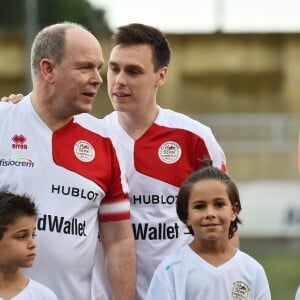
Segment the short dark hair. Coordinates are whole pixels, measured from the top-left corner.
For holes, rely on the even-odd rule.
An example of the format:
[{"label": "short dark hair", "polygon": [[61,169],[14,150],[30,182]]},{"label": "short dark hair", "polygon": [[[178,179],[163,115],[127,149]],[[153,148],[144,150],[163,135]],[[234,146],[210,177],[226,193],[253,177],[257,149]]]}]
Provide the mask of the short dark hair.
[{"label": "short dark hair", "polygon": [[29,196],[25,195],[19,195],[9,192],[0,191],[0,240],[1,240],[9,225],[11,225],[20,217],[24,216],[28,216],[37,218],[37,209],[35,204],[33,200]]},{"label": "short dark hair", "polygon": [[[195,235],[194,234],[192,227],[187,225],[188,213],[188,207],[190,194],[192,186],[197,182],[203,180],[211,179],[218,180],[222,182],[226,185],[229,198],[233,207],[235,208],[238,214],[241,210],[241,204],[238,189],[236,185],[230,178],[226,173],[215,167],[211,166],[208,166],[196,171],[187,178],[179,190],[177,199],[176,208],[178,216],[181,221],[186,224],[191,234]],[[229,230],[229,239],[231,239],[238,228],[238,223],[242,224],[241,221],[237,216],[235,220],[231,222]]]},{"label": "short dark hair", "polygon": [[118,45],[126,45],[145,44],[149,45],[152,49],[152,53],[154,68],[155,71],[162,67],[166,67],[169,65],[171,54],[171,50],[168,42],[166,38],[162,32],[156,28],[146,25],[138,23],[131,23],[131,24],[123,26],[118,27],[112,36],[112,46],[114,47]]}]

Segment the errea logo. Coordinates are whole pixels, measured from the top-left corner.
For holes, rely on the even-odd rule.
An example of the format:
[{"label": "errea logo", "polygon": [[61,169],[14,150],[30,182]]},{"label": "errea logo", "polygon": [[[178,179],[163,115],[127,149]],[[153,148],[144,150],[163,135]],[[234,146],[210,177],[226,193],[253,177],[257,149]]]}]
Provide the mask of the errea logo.
[{"label": "errea logo", "polygon": [[27,139],[26,138],[26,137],[21,134],[16,134],[12,137],[12,141],[15,143],[12,144],[12,148],[15,149],[27,149],[27,145],[25,143]]}]

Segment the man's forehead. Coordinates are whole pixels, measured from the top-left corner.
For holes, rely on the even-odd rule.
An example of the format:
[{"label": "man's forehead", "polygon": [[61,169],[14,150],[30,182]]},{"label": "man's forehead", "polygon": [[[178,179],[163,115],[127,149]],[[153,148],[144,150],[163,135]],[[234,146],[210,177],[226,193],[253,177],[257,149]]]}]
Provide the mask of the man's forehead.
[{"label": "man's forehead", "polygon": [[113,48],[110,54],[109,61],[109,63],[113,63],[118,64],[120,63],[128,65],[138,65],[143,64],[148,61],[152,63],[152,53],[151,48],[149,45],[143,44],[139,44],[135,45],[118,45]]}]

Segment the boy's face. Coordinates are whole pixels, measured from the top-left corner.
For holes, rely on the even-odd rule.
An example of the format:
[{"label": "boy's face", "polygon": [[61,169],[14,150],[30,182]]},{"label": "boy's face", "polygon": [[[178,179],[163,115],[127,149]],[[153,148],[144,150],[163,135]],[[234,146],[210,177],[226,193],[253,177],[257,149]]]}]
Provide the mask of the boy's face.
[{"label": "boy's face", "polygon": [[14,223],[8,226],[8,229],[4,233],[3,237],[0,241],[0,269],[8,269],[12,270],[21,267],[31,267],[33,263],[36,253],[36,244],[34,240],[35,232],[35,228],[36,218],[28,216],[23,216],[16,219]]}]

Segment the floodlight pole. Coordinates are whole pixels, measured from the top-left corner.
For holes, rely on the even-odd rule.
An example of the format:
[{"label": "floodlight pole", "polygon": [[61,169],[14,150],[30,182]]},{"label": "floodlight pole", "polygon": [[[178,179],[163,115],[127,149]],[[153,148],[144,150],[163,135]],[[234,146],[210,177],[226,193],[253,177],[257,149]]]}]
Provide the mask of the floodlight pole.
[{"label": "floodlight pole", "polygon": [[25,59],[25,93],[27,94],[32,88],[31,72],[30,67],[30,55],[32,42],[35,35],[37,31],[37,1],[39,0],[26,0],[25,5]]}]

